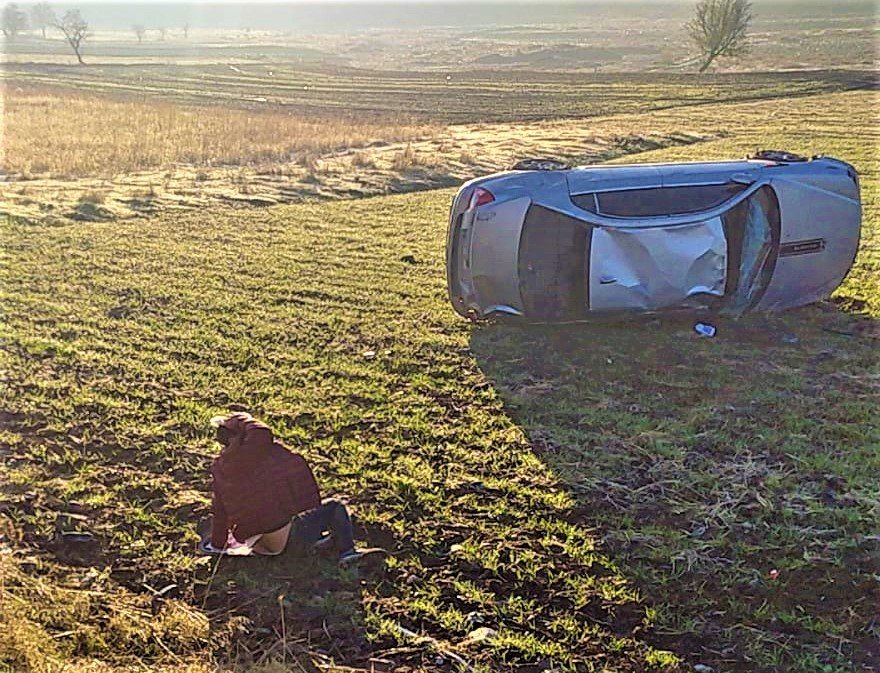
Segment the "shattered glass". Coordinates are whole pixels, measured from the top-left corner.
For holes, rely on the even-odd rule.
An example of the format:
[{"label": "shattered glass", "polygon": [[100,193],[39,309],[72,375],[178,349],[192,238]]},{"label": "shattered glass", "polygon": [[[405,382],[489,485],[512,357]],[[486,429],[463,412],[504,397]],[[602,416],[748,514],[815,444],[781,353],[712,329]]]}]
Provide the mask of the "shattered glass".
[{"label": "shattered glass", "polygon": [[748,211],[744,226],[742,249],[739,273],[739,282],[735,292],[725,307],[725,313],[732,315],[740,315],[745,312],[762,289],[763,284],[759,282],[762,269],[770,253],[772,242],[771,225],[760,199],[752,197],[748,202]]}]

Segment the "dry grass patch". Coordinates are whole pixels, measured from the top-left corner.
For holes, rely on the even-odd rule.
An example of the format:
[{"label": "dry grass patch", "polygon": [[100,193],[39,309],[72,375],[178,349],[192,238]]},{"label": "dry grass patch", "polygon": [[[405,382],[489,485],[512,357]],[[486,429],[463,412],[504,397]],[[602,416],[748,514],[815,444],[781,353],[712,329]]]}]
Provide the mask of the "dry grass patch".
[{"label": "dry grass patch", "polygon": [[[383,194],[392,186],[399,189],[418,189],[452,184],[508,168],[521,158],[544,156],[558,158],[576,165],[611,161],[643,161],[693,158],[722,159],[744,156],[758,148],[775,145],[772,134],[791,128],[787,149],[807,154],[829,151],[828,138],[850,126],[862,130],[837,153],[843,158],[857,156],[860,142],[870,145],[877,94],[866,91],[781,100],[769,114],[766,103],[721,104],[659,111],[641,115],[617,115],[594,119],[587,127],[578,119],[508,124],[455,125],[435,130],[430,138],[364,147],[356,150],[321,153],[305,150],[297,153],[295,159],[282,162],[265,161],[246,166],[175,166],[172,172],[162,168],[115,176],[111,181],[100,176],[75,180],[37,179],[26,182],[27,193],[22,193],[22,182],[11,181],[0,185],[4,213],[33,220],[68,218],[78,207],[83,193],[96,190],[107,194],[103,207],[118,217],[141,216],[142,203],[131,207],[131,199],[141,198],[145,190],[159,191],[163,199],[151,209],[204,207],[210,203],[229,203],[229,193],[240,194],[241,183],[258,195],[282,202]],[[743,132],[733,132],[724,120],[738,119]],[[836,109],[846,109],[850,115],[845,124],[833,114]]]},{"label": "dry grass patch", "polygon": [[368,153],[364,151],[358,151],[353,154],[351,160],[351,165],[360,168],[376,168],[376,163],[373,157]]},{"label": "dry grass patch", "polygon": [[[358,673],[357,669],[342,669],[322,661],[320,670],[300,643],[293,641],[283,647],[269,648],[255,663],[246,661],[221,663],[207,652],[228,647],[241,622],[234,619],[223,624],[211,623],[208,613],[181,600],[159,600],[108,584],[109,572],[79,572],[75,569],[63,580],[42,574],[48,569],[39,561],[35,573],[32,559],[25,559],[0,545],[0,649],[0,670],[27,673],[125,673],[148,670],[158,673],[276,673],[289,670],[320,671],[327,673]],[[9,532],[10,525],[0,526]]]},{"label": "dry grass patch", "polygon": [[171,649],[182,654],[200,652],[212,639],[209,621],[203,613],[179,600],[169,600],[158,604],[145,595],[136,595],[114,586],[111,590],[107,585],[109,573],[94,572],[77,577],[72,572],[66,581],[81,586],[61,586],[56,580],[23,571],[19,560],[8,550],[0,550],[0,622],[8,626],[0,630],[0,662],[13,664],[13,670],[36,671],[81,670],[67,667],[73,657],[112,653],[118,657],[134,650],[140,660],[145,656],[163,659]]},{"label": "dry grass patch", "polygon": [[377,141],[404,142],[432,135],[434,127],[397,118],[378,121],[325,115],[320,119],[310,119],[276,109],[255,111],[209,106],[185,106],[153,100],[120,100],[94,94],[69,92],[47,87],[7,88],[3,109],[5,168],[11,174],[74,177],[118,174],[183,163],[199,166],[242,165],[290,161],[304,153],[317,154],[368,145]]},{"label": "dry grass patch", "polygon": [[395,153],[393,157],[391,166],[394,171],[403,171],[420,168],[426,168],[437,167],[442,163],[442,159],[436,156],[423,151],[419,151],[408,143],[405,148]]},{"label": "dry grass patch", "polygon": [[106,193],[102,191],[93,190],[84,193],[80,196],[79,203],[103,204],[106,200]]}]

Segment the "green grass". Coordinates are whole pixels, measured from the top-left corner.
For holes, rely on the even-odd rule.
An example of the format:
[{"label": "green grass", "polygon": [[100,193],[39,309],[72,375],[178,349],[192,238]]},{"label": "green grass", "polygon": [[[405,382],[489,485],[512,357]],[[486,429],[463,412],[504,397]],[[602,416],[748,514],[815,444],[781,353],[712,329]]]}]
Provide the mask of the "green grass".
[{"label": "green grass", "polygon": [[[431,648],[399,642],[399,626],[430,636],[483,670],[678,671],[700,662],[720,671],[857,672],[877,663],[880,552],[876,535],[880,515],[877,326],[880,310],[877,158],[867,128],[851,134],[852,120],[870,116],[873,96],[855,98],[859,110],[829,105],[822,124],[821,150],[853,162],[861,172],[866,225],[857,266],[831,303],[776,316],[721,323],[713,341],[693,337],[688,322],[641,323],[556,329],[467,324],[455,317],[446,300],[442,252],[450,190],[326,204],[168,214],[134,221],[53,226],[10,220],[3,224],[3,277],[2,545],[43,592],[17,580],[3,583],[20,638],[0,641],[0,661],[22,668],[26,642],[45,642],[46,661],[94,659],[151,666],[200,653],[209,660],[255,660],[280,641],[282,612],[287,638],[346,664],[384,655],[411,669],[439,670]],[[207,473],[214,451],[206,419],[239,404],[268,421],[283,440],[309,458],[327,492],[348,497],[363,541],[393,550],[384,572],[342,572],[321,557],[222,561],[216,569],[195,556],[195,521],[208,512]],[[663,152],[681,159],[744,152],[757,143],[801,151],[809,117],[791,108],[792,124]],[[59,512],[79,511],[100,543],[77,557],[51,543]],[[493,641],[463,644],[478,625],[498,630]],[[154,603],[150,591],[175,583],[169,601]],[[141,611],[132,628],[123,608]],[[151,603],[160,613],[148,629]]]}]

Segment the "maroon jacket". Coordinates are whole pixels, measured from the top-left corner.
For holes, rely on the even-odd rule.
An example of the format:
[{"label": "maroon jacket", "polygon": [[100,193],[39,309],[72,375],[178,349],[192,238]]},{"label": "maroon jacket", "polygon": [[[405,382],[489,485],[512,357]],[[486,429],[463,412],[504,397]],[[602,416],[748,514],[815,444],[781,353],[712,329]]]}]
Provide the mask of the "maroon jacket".
[{"label": "maroon jacket", "polygon": [[229,530],[240,543],[253,535],[271,532],[285,526],[295,514],[318,507],[321,502],[320,492],[311,470],[303,457],[291,451],[274,439],[270,428],[246,414],[240,413],[229,417],[223,424],[231,436],[231,441],[212,465],[213,491],[211,545],[225,549]]}]

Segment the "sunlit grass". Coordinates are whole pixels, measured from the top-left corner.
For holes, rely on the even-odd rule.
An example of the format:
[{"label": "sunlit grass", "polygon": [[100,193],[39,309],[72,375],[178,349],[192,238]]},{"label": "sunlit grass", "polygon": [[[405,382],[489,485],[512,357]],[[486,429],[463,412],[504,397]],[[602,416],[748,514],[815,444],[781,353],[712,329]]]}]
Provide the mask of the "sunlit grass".
[{"label": "sunlit grass", "polygon": [[[451,191],[261,209],[171,213],[131,221],[53,226],[10,219],[2,224],[4,416],[1,440],[3,548],[16,554],[0,580],[0,621],[14,625],[0,636],[0,659],[15,670],[45,661],[156,667],[190,660],[253,662],[281,641],[282,612],[288,640],[347,664],[387,655],[403,666],[433,670],[438,652],[403,638],[399,626],[429,636],[488,673],[551,665],[562,670],[683,671],[698,663],[737,673],[858,671],[875,640],[879,461],[877,323],[880,318],[878,177],[872,95],[848,94],[777,109],[764,125],[738,127],[728,138],[639,156],[646,160],[737,156],[757,145],[826,153],[851,161],[861,172],[866,224],[857,264],[832,303],[779,316],[722,323],[714,340],[698,339],[687,322],[551,329],[468,325],[448,307],[442,250]],[[268,421],[286,442],[309,457],[326,491],[349,497],[361,542],[387,545],[394,553],[384,572],[346,573],[322,558],[224,561],[216,572],[194,554],[196,520],[208,512],[208,467],[215,451],[206,420],[233,405],[243,405]],[[53,541],[59,513],[80,512],[99,545],[85,558],[70,558]],[[466,640],[481,625],[497,631],[497,637],[475,646]],[[177,585],[153,615],[153,591]]]},{"label": "sunlit grass", "polygon": [[307,161],[313,155],[361,147],[378,142],[407,141],[432,135],[431,124],[410,122],[403,114],[379,120],[359,118],[344,114],[307,117],[280,109],[250,111],[216,105],[188,106],[153,97],[112,98],[104,95],[42,87],[9,87],[5,89],[3,110],[5,169],[14,174],[60,177],[106,176],[184,164],[201,167],[244,166]]}]

